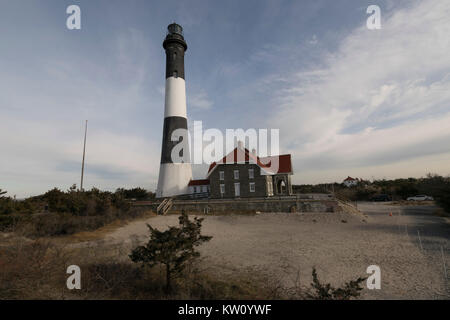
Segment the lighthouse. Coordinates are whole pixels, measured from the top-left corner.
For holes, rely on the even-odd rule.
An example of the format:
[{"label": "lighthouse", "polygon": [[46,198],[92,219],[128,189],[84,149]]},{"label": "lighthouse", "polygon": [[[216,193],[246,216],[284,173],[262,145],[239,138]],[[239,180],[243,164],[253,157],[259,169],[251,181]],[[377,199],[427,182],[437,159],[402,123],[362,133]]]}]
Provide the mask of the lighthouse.
[{"label": "lighthouse", "polygon": [[165,106],[161,158],[159,176],[156,194],[158,198],[184,194],[188,193],[188,184],[192,177],[192,170],[190,161],[189,144],[187,130],[186,91],[185,84],[184,55],[187,49],[187,45],[184,39],[182,27],[175,23],[168,25],[168,31],[163,44],[166,54]]}]

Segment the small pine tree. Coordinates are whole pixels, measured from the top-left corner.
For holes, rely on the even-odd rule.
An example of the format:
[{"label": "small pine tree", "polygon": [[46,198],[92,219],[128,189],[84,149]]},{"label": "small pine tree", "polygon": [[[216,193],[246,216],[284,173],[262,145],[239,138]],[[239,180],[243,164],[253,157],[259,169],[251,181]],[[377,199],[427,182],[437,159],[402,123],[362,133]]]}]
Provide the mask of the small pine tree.
[{"label": "small pine tree", "polygon": [[328,283],[322,283],[319,281],[317,273],[315,268],[313,268],[312,273],[313,281],[311,284],[312,292],[307,293],[307,298],[317,300],[349,300],[353,298],[359,297],[360,292],[363,288],[361,286],[362,282],[366,280],[366,278],[359,277],[358,279],[345,283],[342,288],[335,288]]},{"label": "small pine tree", "polygon": [[173,277],[178,275],[184,270],[186,263],[192,259],[200,256],[200,253],[194,249],[204,242],[211,240],[212,237],[201,235],[201,228],[202,218],[194,218],[194,221],[190,221],[186,213],[183,213],[179,218],[179,227],[170,227],[165,231],[160,231],[147,224],[150,232],[150,238],[148,242],[145,246],[140,246],[134,249],[130,255],[130,259],[136,263],[140,262],[151,267],[160,264],[165,265],[166,271],[166,291],[171,292],[171,281]]}]

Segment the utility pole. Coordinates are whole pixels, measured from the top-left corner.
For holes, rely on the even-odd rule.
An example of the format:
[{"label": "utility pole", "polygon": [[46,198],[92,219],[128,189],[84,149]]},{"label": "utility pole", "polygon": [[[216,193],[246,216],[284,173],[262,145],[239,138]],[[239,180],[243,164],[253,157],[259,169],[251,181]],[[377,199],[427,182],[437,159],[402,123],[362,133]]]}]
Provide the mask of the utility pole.
[{"label": "utility pole", "polygon": [[80,191],[83,191],[83,186],[84,168],[85,158],[86,144],[87,128],[88,120],[86,120],[85,127],[84,143],[83,152],[82,165],[81,176]]}]

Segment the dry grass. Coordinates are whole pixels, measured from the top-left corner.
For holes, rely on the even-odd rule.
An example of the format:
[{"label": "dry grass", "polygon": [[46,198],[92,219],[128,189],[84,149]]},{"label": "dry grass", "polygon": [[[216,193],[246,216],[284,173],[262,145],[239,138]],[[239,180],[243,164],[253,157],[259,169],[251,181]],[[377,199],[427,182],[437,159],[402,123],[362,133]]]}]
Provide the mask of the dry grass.
[{"label": "dry grass", "polygon": [[[254,276],[248,274],[220,279],[215,275],[199,269],[201,263],[191,264],[185,272],[175,279],[173,292],[169,295],[164,291],[165,285],[165,275],[163,269],[158,267],[148,268],[120,259],[111,259],[111,250],[100,243],[86,247],[73,247],[57,245],[54,241],[42,240],[30,240],[20,237],[16,237],[2,242],[2,250],[0,250],[0,299],[156,299],[267,299],[271,297],[271,290],[257,284],[262,282]],[[71,263],[80,266],[82,286],[81,290],[68,290],[66,286],[67,277],[66,270]],[[124,252],[117,253],[123,258]]]},{"label": "dry grass", "polygon": [[65,277],[64,272],[54,272],[57,270],[65,271],[68,255],[64,252],[64,248],[55,246],[50,241],[42,240],[30,241],[23,238],[16,238],[11,240],[9,245],[0,250],[0,299],[56,299],[61,297],[61,290],[55,290],[54,285],[55,282],[65,283]]},{"label": "dry grass", "polygon": [[338,202],[339,207],[341,208],[342,212],[348,213],[359,218],[366,220],[368,219],[368,216],[366,215],[355,207],[344,202]]},{"label": "dry grass", "polygon": [[218,279],[209,274],[200,272],[195,267],[175,279],[172,293],[168,294],[165,291],[164,272],[162,268],[155,267],[151,269],[128,263],[100,263],[87,265],[81,268],[87,271],[87,276],[84,277],[83,289],[76,293],[83,299],[203,299],[261,299],[268,298],[269,291],[256,286],[253,282],[247,279]]},{"label": "dry grass", "polygon": [[157,214],[150,210],[144,212],[140,217],[133,219],[117,219],[106,225],[95,230],[91,231],[86,231],[78,232],[74,234],[67,236],[61,238],[61,240],[67,243],[77,243],[82,242],[99,240],[104,238],[108,234],[126,225],[131,221],[135,222],[140,221],[146,221],[147,219],[156,215]]},{"label": "dry grass", "polygon": [[114,220],[114,221],[105,226],[93,231],[84,231],[76,233],[72,235],[66,236],[60,239],[69,243],[76,243],[90,241],[98,240],[103,238],[107,234],[117,229],[126,225],[129,221],[121,220]]},{"label": "dry grass", "polygon": [[5,231],[13,232],[28,238],[38,239],[39,238],[49,238],[58,237],[78,241],[95,240],[116,229],[123,226],[130,221],[135,221],[144,220],[155,215],[152,211],[141,208],[133,208],[125,212],[117,210],[111,210],[106,214],[102,215],[80,216],[74,215],[67,213],[42,213],[29,216],[24,216],[19,220],[9,226]]}]

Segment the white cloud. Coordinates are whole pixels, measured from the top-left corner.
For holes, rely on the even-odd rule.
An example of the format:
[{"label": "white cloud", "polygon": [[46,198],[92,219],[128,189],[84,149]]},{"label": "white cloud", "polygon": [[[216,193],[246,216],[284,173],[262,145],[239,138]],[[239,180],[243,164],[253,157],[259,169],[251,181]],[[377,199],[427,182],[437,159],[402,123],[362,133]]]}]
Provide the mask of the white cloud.
[{"label": "white cloud", "polygon": [[316,45],[318,42],[317,36],[314,34],[308,42],[310,45]]},{"label": "white cloud", "polygon": [[[286,151],[293,152],[299,181],[304,172],[315,172],[319,170],[339,170],[344,167],[348,170],[409,160],[413,163],[419,176],[427,164],[413,159],[430,155],[447,154],[450,150],[450,144],[446,143],[450,137],[450,54],[450,24],[448,20],[450,9],[450,2],[429,0],[416,2],[414,6],[384,15],[382,29],[373,31],[366,29],[364,23],[344,39],[336,52],[325,55],[322,68],[301,71],[291,77],[290,86],[285,86],[276,99],[280,111],[274,115],[272,126],[281,128],[280,136]],[[443,174],[450,174],[450,164],[443,160],[439,170]],[[413,168],[404,169],[404,174],[411,174]]]},{"label": "white cloud", "polygon": [[[221,114],[227,109],[230,128],[238,121],[246,125],[281,129],[282,151],[294,153],[295,179],[326,180],[335,176],[369,172],[374,176],[422,174],[428,168],[433,171],[449,172],[448,115],[450,103],[450,22],[450,3],[446,1],[415,1],[406,8],[391,13],[382,8],[382,30],[369,31],[365,26],[365,15],[361,15],[361,26],[345,37],[336,52],[319,55],[329,44],[323,30],[301,30],[299,39],[285,38],[286,34],[269,33],[261,46],[241,46],[239,40],[248,44],[248,33],[237,39],[231,31],[239,27],[234,20],[216,30],[231,36],[233,45],[213,63],[206,77],[213,82],[219,80],[216,88],[208,83],[208,90],[200,83],[188,82],[188,110],[210,122],[207,126],[223,124]],[[29,33],[29,26],[8,35],[11,41],[4,42],[5,59],[0,59],[0,110],[0,187],[21,195],[37,194],[55,186],[65,188],[79,181],[84,119],[90,119],[86,174],[87,187],[93,185],[109,189],[130,184],[155,188],[159,163],[164,97],[163,55],[160,35],[142,31],[136,23],[135,28],[120,27],[119,34],[110,33],[94,46],[87,34],[78,40],[44,36],[30,47],[30,36],[43,33]],[[205,6],[186,17],[183,4],[178,11],[182,24],[202,39],[198,28],[214,10]],[[318,68],[295,69],[316,64]],[[252,29],[259,31],[260,25],[252,23]],[[197,52],[213,53],[198,47]],[[323,12],[320,3],[315,10]],[[266,109],[271,97],[274,103]],[[273,2],[274,9],[281,8]],[[204,169],[197,175],[204,176]]]},{"label": "white cloud", "polygon": [[193,94],[188,95],[188,104],[189,108],[204,110],[206,110],[210,109],[213,104],[213,103],[209,98],[206,92],[202,90],[201,91]]},{"label": "white cloud", "polygon": [[[0,166],[1,188],[8,190],[10,194],[16,194],[20,197],[36,194],[54,187],[66,189],[73,183],[79,185],[83,142],[83,124],[65,123],[49,121],[45,122],[34,122],[9,118],[0,128],[0,145],[2,145],[2,157],[0,157]],[[142,186],[151,189],[155,185],[159,168],[159,162],[160,148],[159,144],[141,137],[128,134],[120,134],[102,129],[88,128],[88,133],[86,157],[85,187],[89,188],[93,186],[108,190],[112,190],[124,186]]]},{"label": "white cloud", "polygon": [[[119,187],[141,186],[152,190],[156,185],[160,159],[160,136],[145,136],[146,130],[133,130],[129,122],[136,121],[136,116],[152,114],[152,109],[161,110],[163,99],[155,94],[155,100],[144,92],[148,91],[147,73],[154,68],[149,59],[148,42],[139,31],[131,29],[113,38],[111,54],[99,63],[73,56],[39,58],[36,62],[30,58],[31,69],[22,71],[20,63],[6,65],[0,77],[0,85],[4,90],[0,96],[1,117],[0,122],[0,187],[19,197],[39,194],[53,187],[66,189],[73,183],[79,185],[84,127],[84,119],[89,119],[85,179],[85,188],[94,186],[109,190]],[[159,128],[153,128],[154,119],[148,119],[150,129],[159,133]]]}]

